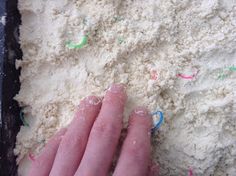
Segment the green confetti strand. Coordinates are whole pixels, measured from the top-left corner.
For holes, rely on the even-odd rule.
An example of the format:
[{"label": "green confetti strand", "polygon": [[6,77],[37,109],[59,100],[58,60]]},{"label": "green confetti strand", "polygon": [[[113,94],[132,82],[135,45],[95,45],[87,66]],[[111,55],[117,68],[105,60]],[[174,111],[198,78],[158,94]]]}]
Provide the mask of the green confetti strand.
[{"label": "green confetti strand", "polygon": [[220,75],[219,75],[217,79],[220,80],[218,79],[222,80],[226,78],[228,76],[226,74],[222,74]]},{"label": "green confetti strand", "polygon": [[29,126],[28,122],[25,121],[24,116],[22,111],[20,111],[20,118],[23,123],[23,125],[29,127]]},{"label": "green confetti strand", "polygon": [[230,71],[236,71],[236,67],[234,66],[232,66],[228,68]]},{"label": "green confetti strand", "polygon": [[79,43],[74,43],[71,41],[70,41],[66,43],[66,47],[68,47],[70,49],[80,49],[84,47],[88,42],[88,36],[86,35],[87,36],[83,36]]},{"label": "green confetti strand", "polygon": [[[222,70],[219,75],[217,79],[219,80],[220,78],[222,80],[228,77],[230,75],[226,74],[223,74],[223,70]],[[235,66],[231,66],[226,68],[230,71],[236,71],[236,67]]]},{"label": "green confetti strand", "polygon": [[124,18],[120,16],[116,16],[112,18],[116,21],[120,21],[124,20]]},{"label": "green confetti strand", "polygon": [[118,41],[120,45],[121,44],[124,42],[124,38],[120,37],[118,37]]}]

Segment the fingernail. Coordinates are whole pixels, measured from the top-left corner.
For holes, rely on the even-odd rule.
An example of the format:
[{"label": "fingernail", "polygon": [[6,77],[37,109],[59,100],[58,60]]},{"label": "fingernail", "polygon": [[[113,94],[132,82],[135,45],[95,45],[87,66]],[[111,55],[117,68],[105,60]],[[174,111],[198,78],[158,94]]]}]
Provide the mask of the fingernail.
[{"label": "fingernail", "polygon": [[145,117],[149,115],[149,110],[148,112],[147,108],[141,107],[137,107],[136,109],[135,107],[134,113],[135,115],[140,116],[145,116]]},{"label": "fingernail", "polygon": [[94,106],[99,104],[101,101],[101,99],[95,96],[90,96],[85,99],[86,103],[91,104],[89,105],[94,105]]},{"label": "fingernail", "polygon": [[117,93],[126,91],[125,90],[124,85],[122,84],[113,84],[108,88],[108,92],[109,91],[113,93]]}]

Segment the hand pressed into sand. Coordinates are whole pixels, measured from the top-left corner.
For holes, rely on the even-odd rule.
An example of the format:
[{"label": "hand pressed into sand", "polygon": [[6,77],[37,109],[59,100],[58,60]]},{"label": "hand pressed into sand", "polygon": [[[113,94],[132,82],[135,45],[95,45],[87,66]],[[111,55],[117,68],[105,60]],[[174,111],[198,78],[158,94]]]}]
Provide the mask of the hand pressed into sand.
[{"label": "hand pressed into sand", "polygon": [[[28,175],[41,176],[56,176],[60,175],[67,176],[82,176],[86,175],[97,176],[102,176],[106,175],[110,172],[111,166],[118,144],[122,128],[123,113],[125,104],[127,97],[124,87],[122,85],[114,84],[107,90],[103,100],[95,96],[88,97],[81,101],[77,111],[73,120],[67,129],[62,129],[50,140],[41,153],[31,164],[31,168]],[[133,176],[154,176],[158,175],[157,170],[158,170],[151,161],[150,154],[151,148],[150,137],[150,132],[152,125],[152,119],[150,114],[146,108],[142,107],[138,107],[130,114],[128,133],[123,145],[113,176],[122,176],[126,175]]]}]

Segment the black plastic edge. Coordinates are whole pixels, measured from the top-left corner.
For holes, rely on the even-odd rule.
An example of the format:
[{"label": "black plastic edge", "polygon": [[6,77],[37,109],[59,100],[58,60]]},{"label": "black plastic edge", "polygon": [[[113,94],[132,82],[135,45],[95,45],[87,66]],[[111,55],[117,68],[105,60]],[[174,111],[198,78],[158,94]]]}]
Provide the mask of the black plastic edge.
[{"label": "black plastic edge", "polygon": [[3,56],[0,55],[1,59],[1,73],[0,77],[1,91],[0,99],[1,103],[1,139],[0,138],[1,146],[1,151],[0,176],[16,176],[17,174],[16,157],[13,151],[15,147],[16,136],[20,128],[21,123],[19,116],[20,109],[17,102],[13,98],[18,92],[20,88],[20,84],[19,80],[20,70],[15,69],[15,61],[22,58],[22,53],[20,49],[19,40],[19,26],[21,22],[19,12],[17,8],[17,0],[2,0],[1,3],[4,3],[6,16],[6,25],[4,26],[4,30],[3,35],[5,39],[3,48],[4,52]]}]

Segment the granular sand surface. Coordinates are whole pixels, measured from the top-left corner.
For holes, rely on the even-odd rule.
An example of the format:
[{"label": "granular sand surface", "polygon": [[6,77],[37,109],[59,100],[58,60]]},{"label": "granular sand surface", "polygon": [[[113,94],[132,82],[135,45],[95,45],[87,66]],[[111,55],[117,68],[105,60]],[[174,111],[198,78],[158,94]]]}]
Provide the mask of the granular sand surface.
[{"label": "granular sand surface", "polygon": [[[16,66],[21,68],[21,88],[19,93],[15,98],[23,108],[25,118],[30,127],[22,126],[17,138],[15,153],[18,157],[17,160],[20,165],[19,172],[25,167],[24,163],[28,162],[28,153],[38,154],[49,138],[59,129],[68,125],[73,117],[74,109],[83,97],[93,94],[101,96],[111,83],[122,83],[126,85],[128,96],[124,122],[127,122],[128,115],[133,108],[138,105],[146,105],[152,112],[159,110],[164,113],[165,119],[161,127],[153,137],[153,159],[160,165],[160,176],[186,176],[190,167],[194,176],[235,176],[236,170],[236,75],[235,67],[236,63],[236,0],[88,0],[56,0],[19,0],[19,9],[22,16],[22,24],[20,28],[20,41],[23,52],[23,60],[19,60]],[[86,34],[88,38],[88,43],[80,49],[69,49],[65,44],[70,41],[79,42]]]}]

